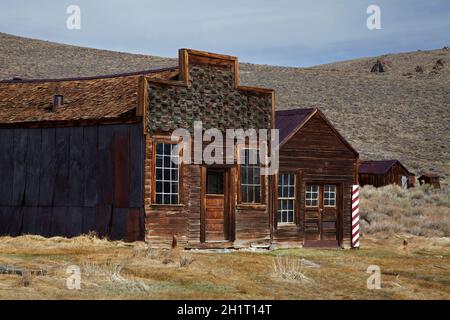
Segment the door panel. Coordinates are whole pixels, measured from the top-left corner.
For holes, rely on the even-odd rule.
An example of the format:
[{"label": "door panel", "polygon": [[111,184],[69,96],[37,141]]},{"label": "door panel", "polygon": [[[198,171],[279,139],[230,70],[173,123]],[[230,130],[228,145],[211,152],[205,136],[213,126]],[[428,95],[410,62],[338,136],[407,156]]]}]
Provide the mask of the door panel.
[{"label": "door panel", "polygon": [[226,198],[227,200],[228,188],[227,184],[228,178],[228,171],[223,169],[206,169],[206,181],[204,197],[205,197],[204,201],[205,205],[204,210],[203,228],[205,236],[204,237],[205,241],[223,241],[229,239],[228,232],[228,209]]},{"label": "door panel", "polygon": [[314,184],[309,184],[306,186],[305,197],[305,240],[320,240],[320,192],[321,188],[320,185]]},{"label": "door panel", "polygon": [[306,184],[305,201],[305,240],[330,241],[338,241],[338,198],[339,194],[337,185],[331,184]]}]

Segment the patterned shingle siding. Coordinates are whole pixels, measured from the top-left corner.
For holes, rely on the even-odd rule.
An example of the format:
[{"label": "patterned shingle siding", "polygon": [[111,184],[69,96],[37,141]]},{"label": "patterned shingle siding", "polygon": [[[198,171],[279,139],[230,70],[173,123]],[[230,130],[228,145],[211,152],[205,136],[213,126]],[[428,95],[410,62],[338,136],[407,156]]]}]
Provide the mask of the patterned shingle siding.
[{"label": "patterned shingle siding", "polygon": [[173,86],[149,83],[148,133],[161,132],[170,132],[177,128],[185,128],[192,131],[194,121],[202,121],[204,129],[215,128],[222,130],[229,128],[258,129],[271,129],[271,117],[272,103],[270,95],[239,90],[234,87],[234,67],[203,64],[189,64],[189,86]]}]

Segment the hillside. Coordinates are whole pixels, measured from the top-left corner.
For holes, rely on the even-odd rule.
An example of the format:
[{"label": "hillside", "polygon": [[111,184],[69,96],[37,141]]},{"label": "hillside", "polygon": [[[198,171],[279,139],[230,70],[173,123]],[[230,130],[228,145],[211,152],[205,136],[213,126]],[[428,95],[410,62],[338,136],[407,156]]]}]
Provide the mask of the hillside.
[{"label": "hillside", "polygon": [[[445,48],[437,50],[385,55],[380,57],[358,59],[308,68],[297,68],[247,64],[240,64],[240,77],[243,84],[275,88],[277,109],[317,106],[321,108],[342,133],[360,153],[362,159],[380,159],[397,158],[416,173],[429,169],[450,178],[450,49]],[[0,79],[9,79],[15,76],[26,78],[53,78],[96,75],[140,70],[167,66],[177,64],[175,59],[98,50],[23,38],[0,33]],[[371,73],[370,69],[378,59],[382,59],[387,71],[382,73]]]}]

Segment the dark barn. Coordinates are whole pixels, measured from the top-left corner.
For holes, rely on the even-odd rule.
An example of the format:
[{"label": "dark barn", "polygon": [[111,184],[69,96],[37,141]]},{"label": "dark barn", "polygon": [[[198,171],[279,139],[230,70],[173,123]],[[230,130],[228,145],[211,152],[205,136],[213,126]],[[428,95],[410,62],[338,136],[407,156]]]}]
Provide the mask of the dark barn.
[{"label": "dark barn", "polygon": [[374,161],[361,161],[359,171],[359,182],[361,186],[372,185],[376,187],[380,187],[392,184],[398,185],[405,189],[407,188],[414,187],[415,175],[407,170],[398,160],[386,160]]},{"label": "dark barn", "polygon": [[277,177],[278,185],[274,193],[274,220],[273,244],[277,245],[332,246],[350,246],[351,240],[352,185],[357,184],[358,172],[358,154],[318,109],[295,109],[276,112],[276,128],[280,130],[280,170]]},{"label": "dark barn", "polygon": [[429,184],[436,188],[440,188],[440,179],[439,175],[433,173],[427,172],[428,173],[423,173],[418,179],[420,185],[427,184]]},{"label": "dark barn", "polygon": [[[139,75],[130,74],[117,76],[65,80],[5,81],[0,83],[0,235],[40,234],[47,237],[56,236],[70,237],[94,231],[100,236],[131,241],[144,239],[143,183],[144,141],[141,117],[137,113]],[[172,77],[173,70],[150,72],[146,76]]]}]

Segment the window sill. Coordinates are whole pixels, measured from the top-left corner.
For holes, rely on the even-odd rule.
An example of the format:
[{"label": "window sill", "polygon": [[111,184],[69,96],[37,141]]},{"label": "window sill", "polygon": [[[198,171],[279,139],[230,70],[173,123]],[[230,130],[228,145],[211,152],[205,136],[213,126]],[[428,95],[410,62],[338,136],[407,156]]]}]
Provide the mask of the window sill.
[{"label": "window sill", "polygon": [[163,204],[152,204],[148,207],[152,210],[156,210],[179,211],[184,209],[186,205],[182,204],[173,205]]},{"label": "window sill", "polygon": [[237,209],[248,209],[263,210],[267,209],[267,205],[265,204],[258,204],[246,203],[242,203],[237,205]]},{"label": "window sill", "polygon": [[299,227],[298,226],[296,223],[277,223],[277,229],[292,229],[290,228],[294,229]]}]

